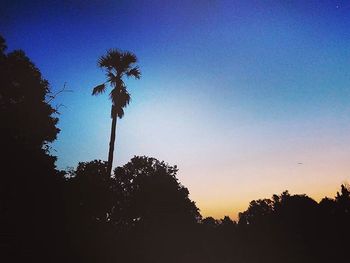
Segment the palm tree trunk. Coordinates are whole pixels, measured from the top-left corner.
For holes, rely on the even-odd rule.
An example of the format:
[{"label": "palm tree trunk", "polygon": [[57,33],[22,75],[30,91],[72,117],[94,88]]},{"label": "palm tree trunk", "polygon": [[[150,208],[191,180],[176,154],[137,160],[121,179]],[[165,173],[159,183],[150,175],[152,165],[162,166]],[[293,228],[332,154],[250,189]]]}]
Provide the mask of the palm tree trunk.
[{"label": "palm tree trunk", "polygon": [[112,116],[112,122],[110,139],[109,148],[108,160],[107,169],[107,175],[111,175],[112,169],[113,158],[115,141],[116,133],[117,115],[114,111],[115,111],[113,104],[112,106],[111,114]]}]

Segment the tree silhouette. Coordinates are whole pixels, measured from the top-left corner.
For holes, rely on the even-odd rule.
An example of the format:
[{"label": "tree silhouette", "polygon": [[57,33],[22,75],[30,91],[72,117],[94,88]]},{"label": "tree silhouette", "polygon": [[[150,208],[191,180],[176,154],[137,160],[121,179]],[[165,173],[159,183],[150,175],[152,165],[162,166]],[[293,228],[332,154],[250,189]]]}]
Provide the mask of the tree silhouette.
[{"label": "tree silhouette", "polygon": [[144,224],[160,224],[163,222],[182,222],[182,224],[197,222],[201,218],[199,211],[194,202],[189,199],[189,193],[188,189],[179,183],[176,175],[178,170],[176,166],[171,166],[162,161],[152,158],[144,156],[135,156],[126,164],[122,167],[116,168],[114,175],[116,182],[123,190],[127,204],[129,223],[138,222]]},{"label": "tree silhouette", "polygon": [[[56,126],[58,119],[55,114],[55,109],[45,101],[50,92],[49,82],[43,78],[40,71],[21,49],[7,53],[5,40],[0,36],[0,118],[1,122],[0,137],[1,152],[0,167],[0,228],[5,228],[4,232],[0,230],[0,237],[8,235],[11,242],[7,251],[11,255],[13,260],[23,261],[24,259],[30,261],[35,257],[39,261],[52,261],[48,257],[59,256],[54,251],[60,239],[60,222],[62,204],[60,200],[63,181],[55,167],[56,157],[49,155],[49,143],[55,140],[59,130]],[[44,240],[51,239],[51,246]]]},{"label": "tree silhouette", "polygon": [[[80,163],[75,171],[70,171],[67,176],[66,195],[67,223],[70,230],[69,246],[74,250],[79,251],[77,261],[110,262],[112,257],[117,259],[114,261],[133,262],[160,262],[160,258],[164,260],[170,256],[179,257],[178,253],[174,251],[173,246],[185,251],[188,240],[183,240],[187,233],[193,229],[200,218],[199,211],[194,202],[189,199],[189,191],[179,183],[176,177],[177,167],[169,165],[154,158],[142,156],[136,156],[123,166],[116,168],[112,177],[107,174],[107,163],[98,160]],[[106,261],[102,261],[101,257],[107,257]]]},{"label": "tree silhouette", "polygon": [[184,262],[181,258],[191,250],[191,233],[194,229],[201,216],[194,202],[190,200],[188,189],[180,184],[176,176],[178,170],[176,166],[172,166],[162,161],[152,158],[144,156],[136,156],[130,161],[122,167],[116,168],[114,174],[117,185],[123,188],[124,201],[123,210],[118,212],[123,220],[123,229],[131,228],[125,243],[130,247],[136,247],[128,253],[134,257],[134,262]]},{"label": "tree silhouette", "polygon": [[93,88],[92,95],[97,95],[105,92],[107,83],[109,83],[112,89],[109,95],[112,101],[111,115],[112,121],[109,149],[108,160],[107,173],[111,174],[113,159],[116,132],[117,118],[122,118],[124,115],[124,108],[130,103],[130,95],[123,80],[124,77],[132,77],[139,79],[141,75],[139,68],[134,64],[138,61],[136,57],[133,53],[126,51],[121,51],[117,49],[109,49],[106,55],[101,56],[98,61],[99,67],[106,70],[107,81]]},{"label": "tree silhouette", "polygon": [[72,215],[75,215],[75,220],[80,223],[85,222],[90,225],[93,222],[107,222],[109,219],[108,215],[110,214],[111,208],[113,205],[113,191],[112,187],[113,183],[113,179],[107,175],[107,163],[99,160],[95,160],[90,162],[80,162],[76,170],[69,173],[69,178],[67,186],[67,207]]}]

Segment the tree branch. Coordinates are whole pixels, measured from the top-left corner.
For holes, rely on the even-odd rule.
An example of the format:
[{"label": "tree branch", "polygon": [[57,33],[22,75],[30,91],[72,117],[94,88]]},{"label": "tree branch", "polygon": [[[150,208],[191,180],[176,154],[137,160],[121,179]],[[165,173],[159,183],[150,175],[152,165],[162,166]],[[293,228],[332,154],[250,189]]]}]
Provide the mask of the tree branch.
[{"label": "tree branch", "polygon": [[45,102],[48,103],[49,103],[55,99],[60,93],[67,92],[73,92],[73,90],[70,90],[66,88],[66,83],[64,83],[63,88],[55,93],[52,93],[54,94],[47,96],[50,98]]}]

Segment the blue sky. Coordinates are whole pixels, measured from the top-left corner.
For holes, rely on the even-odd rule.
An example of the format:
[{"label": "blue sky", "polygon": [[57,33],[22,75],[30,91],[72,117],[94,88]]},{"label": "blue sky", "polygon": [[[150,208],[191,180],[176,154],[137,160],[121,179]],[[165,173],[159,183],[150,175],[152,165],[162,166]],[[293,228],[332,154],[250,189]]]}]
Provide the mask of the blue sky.
[{"label": "blue sky", "polygon": [[180,166],[179,179],[189,190],[204,214],[219,217],[228,214],[235,218],[237,212],[245,209],[250,200],[269,196],[287,189],[293,192],[307,193],[316,198],[334,193],[341,183],[349,180],[350,154],[350,1],[101,1],[5,1],[0,12],[0,32],[6,39],[10,49],[22,48],[39,68],[54,90],[59,90],[65,82],[73,92],[61,94],[53,104],[62,104],[59,126],[62,130],[57,141],[53,144],[60,168],[74,166],[80,161],[107,158],[110,123],[110,102],[107,96],[91,97],[91,89],[104,80],[104,74],[97,66],[97,60],[109,47],[133,51],[138,56],[142,79],[127,81],[133,99],[125,116],[118,124],[115,166],[124,164],[134,155],[149,155]]}]

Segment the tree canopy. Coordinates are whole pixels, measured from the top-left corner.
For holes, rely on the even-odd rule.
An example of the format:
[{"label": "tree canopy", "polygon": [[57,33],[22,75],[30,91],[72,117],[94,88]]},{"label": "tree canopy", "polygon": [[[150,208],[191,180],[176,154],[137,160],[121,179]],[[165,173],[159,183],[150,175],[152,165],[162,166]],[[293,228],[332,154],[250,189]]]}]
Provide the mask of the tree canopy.
[{"label": "tree canopy", "polygon": [[[55,254],[51,246],[47,246],[44,240],[55,236],[53,244],[57,244],[58,240],[56,224],[61,216],[60,188],[62,181],[55,167],[56,157],[50,155],[49,148],[49,143],[55,140],[59,131],[56,125],[58,121],[55,109],[45,100],[50,93],[50,87],[48,81],[43,78],[40,71],[22,50],[17,50],[6,52],[7,47],[4,39],[0,37],[0,119],[1,123],[0,136],[1,153],[0,192],[0,226],[6,228],[5,232],[13,242],[13,246],[6,252],[13,253],[13,257],[22,260],[27,257],[29,261],[33,257],[40,259],[47,259]],[[40,252],[34,247],[43,247]]]}]

